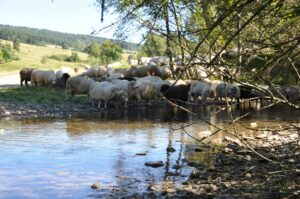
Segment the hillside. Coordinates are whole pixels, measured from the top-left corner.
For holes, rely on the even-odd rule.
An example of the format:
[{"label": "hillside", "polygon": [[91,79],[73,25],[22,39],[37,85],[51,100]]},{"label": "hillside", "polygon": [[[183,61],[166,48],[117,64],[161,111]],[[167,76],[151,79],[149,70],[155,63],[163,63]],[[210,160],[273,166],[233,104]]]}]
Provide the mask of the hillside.
[{"label": "hillside", "polygon": [[[72,68],[76,67],[83,68],[91,64],[89,60],[88,54],[68,49],[62,49],[61,46],[50,45],[40,46],[33,45],[21,43],[19,51],[14,51],[19,59],[14,61],[10,61],[5,63],[0,63],[0,74],[14,73],[25,67],[29,67],[43,69],[57,69],[63,66],[68,66]],[[69,56],[73,53],[77,53],[81,61],[75,62],[60,61],[53,59],[49,58],[50,56],[55,55],[65,55]],[[119,62],[121,63],[121,67],[128,67],[127,59],[130,54],[128,53],[123,53],[122,58]],[[8,44],[12,45],[12,41],[0,40],[0,43],[4,44]]]},{"label": "hillside", "polygon": [[[20,51],[17,51],[16,54],[18,56],[19,60],[7,62],[7,63],[0,64],[0,73],[3,73],[19,71],[22,68],[27,67],[31,67],[43,69],[54,69],[59,68],[63,66],[78,67],[82,67],[86,64],[88,59],[88,55],[80,52],[76,52],[81,60],[80,62],[72,62],[60,61],[48,58],[44,58],[53,55],[66,55],[70,56],[75,51],[63,49],[59,46],[50,45],[42,46],[38,46],[21,43],[20,47]],[[0,43],[5,43],[12,44],[11,41],[0,40]]]},{"label": "hillside", "polygon": [[[23,43],[38,45],[45,45],[50,44],[54,45],[63,46],[67,48],[73,48],[77,50],[81,51],[87,46],[92,43],[100,43],[106,39],[106,38],[87,35],[75,34],[65,33],[43,29],[30,28],[26,27],[15,26],[7,25],[0,25],[0,39],[9,40],[13,40],[17,38]],[[114,42],[120,45],[123,49],[128,50],[137,50],[137,44],[123,41],[114,40]]]}]

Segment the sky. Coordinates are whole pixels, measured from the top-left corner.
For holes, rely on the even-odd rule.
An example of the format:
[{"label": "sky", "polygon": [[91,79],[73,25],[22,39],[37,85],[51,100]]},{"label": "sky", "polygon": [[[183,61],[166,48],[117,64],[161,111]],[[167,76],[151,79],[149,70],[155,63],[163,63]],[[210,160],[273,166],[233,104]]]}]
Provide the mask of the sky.
[{"label": "sky", "polygon": [[[19,26],[24,26],[33,28],[46,29],[68,33],[83,34],[90,34],[95,30],[97,30],[110,24],[117,19],[117,15],[108,15],[104,16],[104,22],[100,23],[100,13],[94,5],[95,0],[52,0],[29,0],[0,0],[0,24]],[[97,35],[97,36],[109,38],[113,38],[113,29],[110,29]],[[126,41],[139,43],[139,38],[133,36]]]}]

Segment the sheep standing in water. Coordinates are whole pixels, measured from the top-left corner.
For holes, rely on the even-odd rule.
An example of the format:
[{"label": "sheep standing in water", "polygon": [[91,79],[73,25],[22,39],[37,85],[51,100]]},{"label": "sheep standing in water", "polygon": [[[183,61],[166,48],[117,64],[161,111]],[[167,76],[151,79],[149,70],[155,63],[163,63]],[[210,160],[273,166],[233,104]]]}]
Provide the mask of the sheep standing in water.
[{"label": "sheep standing in water", "polygon": [[211,93],[211,86],[208,84],[204,82],[196,81],[192,81],[191,84],[189,94],[189,96],[194,98],[194,102],[197,103],[199,102],[197,100],[199,96],[201,96],[202,104],[202,105],[206,105],[207,97],[210,97]]},{"label": "sheep standing in water", "polygon": [[88,97],[89,99],[92,103],[93,106],[94,104],[93,100],[98,100],[98,108],[101,108],[101,101],[104,101],[104,106],[105,110],[107,108],[107,104],[112,100],[116,100],[116,101],[120,100],[124,100],[125,102],[125,107],[127,107],[127,103],[128,99],[127,93],[117,86],[105,81],[103,82],[95,82],[91,85],[88,93]]},{"label": "sheep standing in water", "polygon": [[164,84],[164,85],[161,86],[161,90],[160,90],[163,95],[164,96],[169,100],[174,103],[176,103],[179,105],[183,105],[188,101],[190,86],[190,84],[184,85],[178,85],[172,86]]}]

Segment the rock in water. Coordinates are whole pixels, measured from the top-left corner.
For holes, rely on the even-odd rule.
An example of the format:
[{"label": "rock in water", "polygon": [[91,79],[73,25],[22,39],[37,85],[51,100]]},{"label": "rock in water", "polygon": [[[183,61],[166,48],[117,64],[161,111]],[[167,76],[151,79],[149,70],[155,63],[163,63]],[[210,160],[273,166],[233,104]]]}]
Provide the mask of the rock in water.
[{"label": "rock in water", "polygon": [[164,163],[161,161],[153,161],[151,162],[147,162],[146,161],[145,166],[154,167],[155,168],[164,166]]},{"label": "rock in water", "polygon": [[92,189],[99,189],[100,187],[100,183],[97,182],[92,185],[91,186]]},{"label": "rock in water", "polygon": [[176,149],[170,146],[168,146],[166,150],[168,151],[166,152],[171,152],[172,153],[176,151]]}]

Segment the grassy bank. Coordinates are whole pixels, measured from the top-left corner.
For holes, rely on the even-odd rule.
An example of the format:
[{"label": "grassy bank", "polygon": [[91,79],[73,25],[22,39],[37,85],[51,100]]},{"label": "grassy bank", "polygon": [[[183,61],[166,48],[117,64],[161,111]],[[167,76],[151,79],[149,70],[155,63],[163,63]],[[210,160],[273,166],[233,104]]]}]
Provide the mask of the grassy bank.
[{"label": "grassy bank", "polygon": [[86,99],[87,101],[86,95],[80,95],[72,97],[67,98],[66,94],[64,90],[46,87],[40,87],[36,88],[28,87],[21,87],[23,88],[18,88],[0,89],[0,102],[22,102],[26,103],[47,104],[64,104],[70,102],[77,102],[75,103],[86,102]]}]

